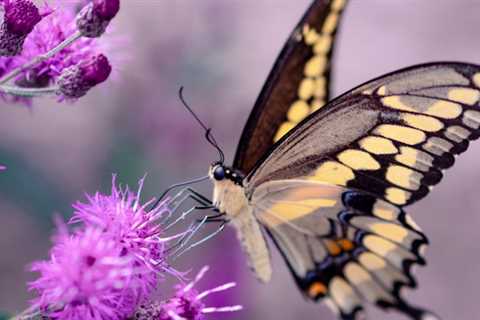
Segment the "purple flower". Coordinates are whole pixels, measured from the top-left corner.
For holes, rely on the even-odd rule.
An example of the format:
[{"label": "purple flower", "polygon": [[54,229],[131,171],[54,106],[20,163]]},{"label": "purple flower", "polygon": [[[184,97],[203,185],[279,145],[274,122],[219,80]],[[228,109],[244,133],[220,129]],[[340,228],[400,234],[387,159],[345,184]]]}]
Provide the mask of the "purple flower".
[{"label": "purple flower", "polygon": [[243,307],[239,305],[219,307],[206,307],[202,299],[213,293],[227,290],[237,285],[232,282],[220,286],[200,293],[194,287],[203,277],[210,268],[204,267],[198,274],[194,280],[187,284],[178,285],[175,287],[176,291],[174,297],[162,302],[155,302],[142,305],[135,313],[135,319],[140,320],[205,320],[205,314],[213,313],[241,311]]},{"label": "purple flower", "polygon": [[35,306],[40,309],[42,315],[57,319],[77,320],[84,319],[92,320],[111,319],[123,319],[133,312],[140,298],[138,292],[132,284],[135,271],[132,267],[132,258],[122,254],[122,247],[114,240],[106,236],[101,229],[87,228],[81,232],[71,235],[64,230],[56,239],[49,261],[38,262],[33,265],[32,270],[40,273],[40,278],[30,284],[30,288],[38,292],[39,296],[34,302]]},{"label": "purple flower", "polygon": [[98,320],[102,319],[123,320],[134,312],[142,301],[150,300],[160,278],[165,272],[176,275],[181,275],[166,263],[167,256],[166,245],[169,241],[177,238],[184,234],[163,238],[163,231],[159,222],[171,213],[168,204],[168,200],[162,202],[151,210],[146,209],[151,205],[153,200],[143,204],[140,203],[140,194],[143,184],[143,178],[139,183],[138,193],[133,193],[116,185],[114,175],[110,196],[97,193],[91,196],[87,195],[87,203],[78,202],[74,205],[75,213],[69,224],[77,224],[78,228],[73,234],[69,233],[65,224],[59,222],[59,234],[55,237],[49,260],[34,263],[32,270],[40,273],[39,278],[30,284],[30,288],[38,293],[39,297],[33,301],[33,309],[39,309],[42,315],[59,320],[75,320],[79,319]]},{"label": "purple flower", "polygon": [[[66,4],[62,1],[63,7],[51,8],[46,4],[40,8],[41,13],[44,17],[36,26],[25,40],[21,54],[14,57],[0,57],[0,77],[38,56],[47,52],[69,37],[77,31],[77,27],[75,23],[76,11],[75,6]],[[18,86],[39,88],[46,87],[55,83],[65,69],[79,64],[88,60],[97,55],[111,44],[108,39],[102,39],[101,43],[95,39],[87,38],[83,37],[61,51],[52,57],[30,70],[25,71],[14,80]],[[28,98],[17,99],[4,95],[0,94],[0,96],[9,102],[20,102],[29,103]],[[45,16],[45,12],[50,14]]]},{"label": "purple flower", "polygon": [[93,38],[101,36],[105,31],[108,25],[118,12],[120,8],[120,0],[93,0],[93,2],[89,3],[81,10],[77,17],[77,27],[83,36]]},{"label": "purple flower", "polygon": [[5,12],[4,16],[4,20],[0,28],[0,56],[13,56],[18,54],[22,51],[22,47],[26,37],[32,31],[35,26],[42,18],[37,7],[30,0],[6,0],[4,3],[4,8]]},{"label": "purple flower", "polygon": [[[166,273],[181,275],[175,270],[167,263],[166,244],[171,240],[178,238],[181,234],[170,237],[164,236],[164,231],[159,222],[171,213],[168,204],[168,200],[163,201],[152,210],[148,210],[154,199],[142,204],[140,202],[140,195],[144,180],[139,180],[139,189],[135,194],[127,188],[123,189],[116,185],[115,175],[112,180],[112,187],[110,196],[97,193],[93,196],[87,195],[87,203],[77,202],[74,206],[75,211],[71,223],[83,222],[87,227],[101,228],[110,237],[122,245],[123,253],[133,258],[136,265],[144,266],[155,275]],[[152,290],[156,283],[157,278],[145,279],[143,288],[146,293]],[[140,275],[145,277],[145,272]]]},{"label": "purple flower", "polygon": [[6,166],[2,165],[0,165],[0,171],[2,171],[6,170]]},{"label": "purple flower", "polygon": [[67,98],[73,99],[82,97],[92,88],[98,84],[105,81],[110,74],[112,69],[107,58],[101,54],[100,55],[94,56],[86,60],[81,62],[77,65],[68,68],[63,71],[58,80],[59,90],[60,94]]}]

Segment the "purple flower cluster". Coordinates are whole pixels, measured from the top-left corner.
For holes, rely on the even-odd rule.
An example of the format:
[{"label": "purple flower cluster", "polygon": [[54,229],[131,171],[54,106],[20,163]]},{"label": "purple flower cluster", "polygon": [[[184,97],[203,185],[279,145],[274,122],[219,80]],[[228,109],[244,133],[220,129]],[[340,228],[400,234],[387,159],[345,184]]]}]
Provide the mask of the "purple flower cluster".
[{"label": "purple flower cluster", "polygon": [[[119,0],[92,0],[87,2],[83,9],[79,13],[77,6],[60,1],[56,7],[51,7],[45,2],[41,8],[37,8],[31,0],[4,0],[4,22],[0,29],[0,84],[4,84],[1,79],[17,69],[21,71],[12,79],[15,85],[22,88],[45,88],[56,85],[60,81],[57,93],[63,98],[70,99],[76,99],[86,94],[88,90],[106,80],[110,74],[111,67],[105,55],[101,54],[102,46],[96,38],[103,34],[110,21],[115,17],[119,10],[120,4]],[[73,37],[73,41],[54,54],[25,69],[23,67],[38,58],[47,54]],[[0,96],[5,100],[15,102],[20,101],[29,103],[30,99],[13,97],[1,92],[0,87]],[[90,65],[89,72],[82,72],[86,65]],[[91,69],[92,63],[98,63],[95,67]],[[98,74],[91,73],[98,70]]]},{"label": "purple flower cluster", "polygon": [[34,263],[32,270],[40,273],[40,277],[29,285],[40,295],[34,303],[41,311],[42,315],[57,319],[96,319],[124,319],[133,313],[139,303],[148,299],[155,288],[160,277],[166,272],[173,274],[178,273],[166,263],[165,245],[173,237],[163,237],[163,231],[157,222],[171,211],[166,200],[151,210],[147,210],[147,206],[151,205],[151,201],[142,205],[139,200],[143,179],[139,184],[139,190],[136,194],[116,186],[114,177],[111,195],[97,194],[87,197],[87,203],[78,202],[74,205],[75,213],[70,223],[80,223],[81,227],[70,234],[65,225],[61,224],[48,260]]},{"label": "purple flower cluster", "polygon": [[58,228],[49,260],[36,262],[32,265],[31,270],[40,274],[37,280],[30,283],[29,287],[37,293],[30,310],[48,319],[65,320],[118,320],[133,319],[182,320],[204,320],[206,314],[216,312],[229,312],[241,310],[242,306],[220,307],[206,307],[201,299],[214,292],[219,292],[234,287],[235,283],[229,283],[200,293],[193,287],[204,275],[209,268],[204,267],[192,282],[175,286],[175,295],[166,301],[156,302],[153,297],[160,279],[166,274],[174,275],[178,279],[182,279],[183,275],[169,265],[167,244],[189,233],[190,228],[186,232],[167,237],[161,223],[167,221],[173,214],[169,200],[164,200],[151,209],[154,199],[142,204],[139,197],[143,186],[143,178],[139,183],[138,191],[134,193],[127,188],[117,186],[114,175],[110,195],[105,195],[98,192],[92,195],[86,195],[86,201],[74,203],[74,214],[68,223],[77,227],[74,231],[69,231],[67,225],[61,221],[57,222]]},{"label": "purple flower cluster", "polygon": [[237,285],[232,282],[201,292],[194,288],[194,287],[203,277],[209,268],[205,266],[191,283],[176,285],[175,295],[171,298],[165,301],[159,302],[152,302],[148,304],[144,304],[136,311],[134,319],[139,320],[204,320],[207,314],[225,312],[233,312],[243,310],[241,305],[217,307],[206,307],[202,299],[213,293],[227,290]]}]

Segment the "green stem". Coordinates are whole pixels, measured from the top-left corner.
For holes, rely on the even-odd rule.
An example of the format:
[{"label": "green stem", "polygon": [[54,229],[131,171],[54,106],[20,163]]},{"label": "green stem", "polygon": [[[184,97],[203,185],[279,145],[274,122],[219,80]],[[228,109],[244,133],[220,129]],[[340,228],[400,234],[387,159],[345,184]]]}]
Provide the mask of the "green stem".
[{"label": "green stem", "polygon": [[0,85],[3,85],[17,76],[21,73],[34,67],[44,61],[52,57],[65,48],[69,46],[76,41],[82,37],[80,31],[76,31],[76,32],[56,46],[49,51],[45,53],[34,58],[28,62],[16,68],[4,76],[0,80]]},{"label": "green stem", "polygon": [[54,94],[58,91],[58,87],[54,86],[53,87],[41,88],[24,88],[16,86],[0,85],[0,93],[4,93],[17,96],[24,97],[35,97],[49,95]]}]

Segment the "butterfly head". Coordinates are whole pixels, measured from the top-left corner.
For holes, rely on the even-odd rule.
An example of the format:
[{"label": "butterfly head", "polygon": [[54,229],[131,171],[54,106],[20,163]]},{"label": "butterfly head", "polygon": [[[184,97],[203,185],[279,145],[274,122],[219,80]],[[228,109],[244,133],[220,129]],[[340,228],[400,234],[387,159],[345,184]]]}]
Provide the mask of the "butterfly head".
[{"label": "butterfly head", "polygon": [[244,175],[230,167],[225,166],[222,162],[215,162],[210,165],[209,172],[210,179],[215,182],[222,182],[229,181],[235,183],[233,184],[242,185]]}]

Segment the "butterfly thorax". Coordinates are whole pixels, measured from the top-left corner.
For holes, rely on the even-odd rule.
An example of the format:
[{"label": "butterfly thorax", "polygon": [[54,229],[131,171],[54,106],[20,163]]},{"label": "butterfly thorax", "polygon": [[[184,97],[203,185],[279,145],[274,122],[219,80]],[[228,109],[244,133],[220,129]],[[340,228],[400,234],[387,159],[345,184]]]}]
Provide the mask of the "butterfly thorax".
[{"label": "butterfly thorax", "polygon": [[214,185],[213,196],[213,204],[220,212],[225,214],[226,219],[231,222],[236,231],[239,239],[248,258],[249,264],[259,279],[264,282],[270,281],[271,275],[271,270],[270,257],[267,245],[259,224],[253,213],[253,208],[248,201],[243,184],[244,174],[227,167],[220,163],[215,163],[210,168],[209,175]]}]

